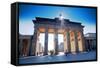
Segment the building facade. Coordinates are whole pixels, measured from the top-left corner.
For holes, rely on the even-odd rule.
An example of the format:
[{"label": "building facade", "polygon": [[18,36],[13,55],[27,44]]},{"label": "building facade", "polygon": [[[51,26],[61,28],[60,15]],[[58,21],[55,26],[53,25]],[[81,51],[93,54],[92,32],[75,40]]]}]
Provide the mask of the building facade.
[{"label": "building facade", "polygon": [[89,33],[85,34],[85,39],[86,51],[89,51],[96,50],[96,46],[97,48],[96,43],[96,33]]},{"label": "building facade", "polygon": [[[33,34],[35,35],[31,36],[29,36],[31,37],[26,39],[30,39],[29,43],[30,42],[29,50],[27,50],[27,47],[26,50],[29,51],[29,55],[31,55],[36,56],[39,49],[37,48],[39,44],[38,41],[39,43],[39,37],[40,33],[44,33],[45,35],[44,47],[41,52],[43,52],[43,55],[48,55],[48,34],[50,33],[54,34],[54,50],[53,54],[55,55],[59,54],[58,41],[58,34],[63,34],[64,40],[64,53],[71,53],[84,52],[86,50],[85,45],[85,40],[84,36],[83,31],[84,26],[77,22],[73,22],[67,19],[62,19],[62,20],[58,18],[51,19],[47,18],[44,18],[36,17],[36,20],[33,20],[34,26],[34,32]],[[23,46],[24,44],[23,45],[19,45],[19,46]],[[20,37],[19,40],[21,39]],[[24,51],[23,52],[24,54]]]}]

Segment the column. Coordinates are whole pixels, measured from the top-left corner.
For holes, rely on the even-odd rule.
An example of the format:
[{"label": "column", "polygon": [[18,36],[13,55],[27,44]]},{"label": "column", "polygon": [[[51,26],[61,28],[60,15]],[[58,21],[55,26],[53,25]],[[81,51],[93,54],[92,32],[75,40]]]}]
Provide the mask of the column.
[{"label": "column", "polygon": [[29,52],[29,56],[33,55],[32,54],[32,36],[29,41],[30,41]]},{"label": "column", "polygon": [[39,53],[39,35],[40,33],[38,29],[37,34],[37,38],[36,49],[36,54],[38,57]]},{"label": "column", "polygon": [[64,53],[65,53],[69,52],[66,50],[68,50],[67,43],[67,32],[65,30],[64,35]]},{"label": "column", "polygon": [[40,55],[39,54],[39,34],[40,34],[38,29],[37,34],[37,38],[36,49],[36,56]]},{"label": "column", "polygon": [[48,28],[45,28],[45,38],[44,47],[45,45],[44,50],[44,55],[48,55]]},{"label": "column", "polygon": [[55,46],[55,55],[59,54],[58,53],[58,31],[59,30],[55,29],[54,40],[55,45],[54,43]]},{"label": "column", "polygon": [[28,43],[27,52],[27,56],[31,55],[30,54],[30,39],[28,39]]},{"label": "column", "polygon": [[90,50],[92,50],[92,42],[90,38],[89,40]]},{"label": "column", "polygon": [[88,51],[90,51],[90,47],[89,38],[87,41]]},{"label": "column", "polygon": [[85,41],[86,51],[88,51],[88,40],[85,39]]},{"label": "column", "polygon": [[32,53],[33,51],[32,55],[35,56],[36,54],[36,50],[37,38],[38,34],[37,36],[37,31],[38,31],[37,27],[35,27],[34,32],[32,43]]},{"label": "column", "polygon": [[68,29],[67,34],[67,40],[68,52],[69,54],[71,52],[71,48],[70,39],[70,33]]},{"label": "column", "polygon": [[80,32],[81,34],[82,43],[83,51],[85,51],[85,41],[83,33],[83,31]]},{"label": "column", "polygon": [[77,33],[78,32],[74,31],[75,41],[75,47],[77,53],[78,51],[78,42]]},{"label": "column", "polygon": [[19,53],[21,57],[22,55],[22,47],[23,47],[22,43],[23,39],[20,38],[19,41]]},{"label": "column", "polygon": [[91,38],[91,51],[93,48],[93,42]]},{"label": "column", "polygon": [[70,51],[70,42],[69,31],[67,30],[65,30],[64,35],[64,52],[67,53]]}]

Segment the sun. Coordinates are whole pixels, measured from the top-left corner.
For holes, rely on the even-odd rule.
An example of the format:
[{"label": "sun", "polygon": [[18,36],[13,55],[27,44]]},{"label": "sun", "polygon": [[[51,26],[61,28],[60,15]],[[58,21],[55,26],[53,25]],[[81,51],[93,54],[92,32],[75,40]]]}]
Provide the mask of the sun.
[{"label": "sun", "polygon": [[62,20],[64,19],[64,15],[63,17],[62,13],[59,14],[59,19]]}]

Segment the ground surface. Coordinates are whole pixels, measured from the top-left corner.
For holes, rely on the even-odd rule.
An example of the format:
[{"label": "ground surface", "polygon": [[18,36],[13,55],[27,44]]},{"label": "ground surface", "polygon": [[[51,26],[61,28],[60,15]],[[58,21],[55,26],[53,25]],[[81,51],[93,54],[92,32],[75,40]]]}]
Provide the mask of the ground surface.
[{"label": "ground surface", "polygon": [[65,62],[70,61],[74,61],[87,60],[92,60],[96,59],[96,52],[94,51],[90,51],[92,52],[87,52],[74,54],[68,54],[67,56],[63,54],[50,56],[51,55],[43,56],[35,56],[23,57],[19,58],[19,64],[27,64],[30,63],[28,64],[33,63],[39,63],[52,62],[58,62],[67,61]]}]

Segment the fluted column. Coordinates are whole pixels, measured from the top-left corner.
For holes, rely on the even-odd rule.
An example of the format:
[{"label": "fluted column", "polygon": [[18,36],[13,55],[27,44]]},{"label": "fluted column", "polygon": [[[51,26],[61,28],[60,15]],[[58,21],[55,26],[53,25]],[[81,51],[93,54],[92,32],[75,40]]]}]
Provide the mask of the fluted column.
[{"label": "fluted column", "polygon": [[91,39],[89,39],[89,44],[90,52],[92,50],[91,41]]},{"label": "fluted column", "polygon": [[54,40],[55,45],[54,43],[55,46],[55,54],[58,54],[58,29],[55,29]]},{"label": "fluted column", "polygon": [[70,42],[71,44],[70,39],[70,33],[68,29],[67,36],[67,40],[68,52],[69,54],[71,51],[71,45]]},{"label": "fluted column", "polygon": [[37,38],[38,34],[37,36],[38,29],[39,28],[35,27],[34,32],[32,43],[32,49],[33,47],[32,52],[33,52],[32,55],[35,56],[36,54],[36,48],[37,42]]},{"label": "fluted column", "polygon": [[32,38],[31,36],[30,41],[29,52],[29,56],[33,55],[32,54]]},{"label": "fluted column", "polygon": [[70,39],[71,47],[71,51],[72,53],[76,53],[76,49],[75,45],[76,47],[75,39],[75,35],[73,30],[71,30],[70,33]]},{"label": "fluted column", "polygon": [[28,46],[27,48],[28,54],[27,54],[29,57],[30,53],[30,49],[31,43],[29,38],[28,40]]},{"label": "fluted column", "polygon": [[19,39],[19,43],[20,41],[19,46],[19,51],[21,57],[22,55],[22,47],[23,47],[22,43],[23,39]]},{"label": "fluted column", "polygon": [[67,31],[65,31],[64,34],[64,53],[68,52],[67,41]]},{"label": "fluted column", "polygon": [[78,35],[77,37],[77,33],[78,32],[74,31],[75,39],[75,48],[77,53],[78,51],[78,37],[77,39]]},{"label": "fluted column", "polygon": [[38,56],[39,52],[39,34],[40,34],[38,30],[37,33],[37,38],[36,49],[36,56]]},{"label": "fluted column", "polygon": [[81,51],[83,51],[87,50],[85,48],[85,41],[83,33],[83,31],[79,32],[81,33],[82,45],[83,50]]},{"label": "fluted column", "polygon": [[66,53],[70,52],[70,41],[69,30],[65,30],[64,35],[64,51],[65,53],[68,52]]},{"label": "fluted column", "polygon": [[44,47],[45,45],[44,50],[44,55],[48,55],[48,28],[45,28],[45,38]]}]

